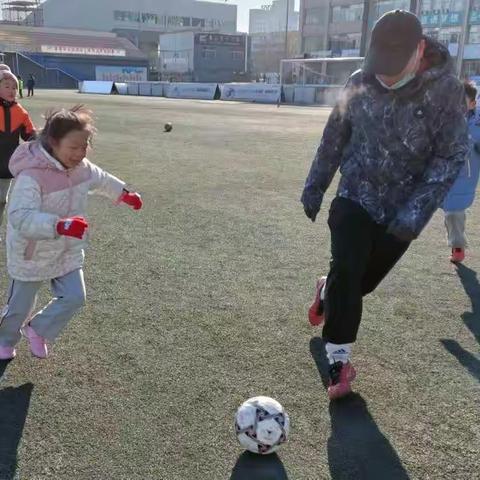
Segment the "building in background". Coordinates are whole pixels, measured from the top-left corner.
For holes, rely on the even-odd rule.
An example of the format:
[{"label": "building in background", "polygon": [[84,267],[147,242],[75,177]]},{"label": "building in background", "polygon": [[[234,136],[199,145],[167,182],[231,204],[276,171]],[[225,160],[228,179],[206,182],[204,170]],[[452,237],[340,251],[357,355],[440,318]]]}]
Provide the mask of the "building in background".
[{"label": "building in background", "polygon": [[249,34],[266,33],[272,33],[286,30],[287,16],[287,7],[288,9],[288,31],[299,31],[299,12],[295,11],[294,4],[294,0],[273,0],[272,5],[265,5],[260,9],[251,9],[249,12]]},{"label": "building in background", "polygon": [[127,39],[119,37],[113,33],[66,29],[60,29],[2,24],[0,30],[0,49],[4,55],[4,60],[16,74],[20,74],[26,79],[31,72],[35,75],[38,87],[51,87],[74,88],[80,80],[147,80],[148,70],[148,61],[145,55]]},{"label": "building in background", "polygon": [[43,9],[41,4],[41,0],[2,0],[1,3],[2,23],[6,23],[16,25],[39,26],[43,26]]},{"label": "building in background", "polygon": [[149,58],[151,74],[156,72],[158,62],[159,34],[187,31],[208,32],[231,34],[236,33],[237,17],[237,6],[224,3],[190,0],[46,0],[42,5],[44,26],[54,28],[65,28],[113,32],[128,39],[133,43]]},{"label": "building in background", "polygon": [[[453,57],[457,56],[460,41],[464,36],[465,42],[462,71],[465,76],[480,76],[480,0],[471,0],[471,10],[465,23],[469,0],[366,0],[365,2],[356,0],[301,0],[300,12],[301,52],[306,57],[345,57],[362,55],[362,30],[366,32],[365,45],[368,46],[371,31],[376,20],[386,12],[397,9],[409,10],[415,12],[421,20],[426,34],[445,44]],[[365,8],[368,8],[365,28],[363,28]]]},{"label": "building in background", "polygon": [[[273,83],[278,83],[279,77],[280,61],[285,58],[292,58],[300,54],[299,13],[294,8],[295,0],[274,0],[271,5],[266,5],[259,9],[251,9],[249,23],[249,63],[249,72],[254,79],[261,79]],[[287,9],[288,11],[288,28],[287,25]]]},{"label": "building in background", "polygon": [[247,43],[245,34],[237,34],[233,35],[213,33],[179,32],[175,33],[168,33],[160,35],[158,58],[160,75],[162,80],[225,83],[246,80],[246,47]]}]

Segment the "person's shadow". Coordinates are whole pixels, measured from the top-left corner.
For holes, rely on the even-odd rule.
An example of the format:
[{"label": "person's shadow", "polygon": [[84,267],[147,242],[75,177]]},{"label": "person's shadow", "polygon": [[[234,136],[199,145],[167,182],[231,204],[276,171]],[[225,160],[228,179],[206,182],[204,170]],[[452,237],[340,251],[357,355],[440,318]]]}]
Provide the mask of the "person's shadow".
[{"label": "person's shadow", "polygon": [[230,480],[288,480],[287,473],[280,459],[276,453],[274,453],[267,455],[259,455],[246,451],[240,455],[233,469]]},{"label": "person's shadow", "polygon": [[442,343],[446,350],[456,357],[460,364],[464,366],[468,370],[470,374],[480,382],[480,360],[472,354],[463,348],[457,341],[450,339],[441,339],[441,344]]},{"label": "person's shadow", "polygon": [[[463,313],[461,317],[466,326],[472,333],[479,344],[480,342],[480,283],[478,280],[476,271],[469,268],[462,264],[456,264],[456,270],[465,291],[469,297],[472,307],[472,311]],[[448,352],[455,356],[461,365],[465,367],[473,377],[480,381],[480,360],[461,346],[458,342],[452,339],[441,339],[440,341]]]},{"label": "person's shadow", "polygon": [[[360,394],[353,393],[343,399],[330,402],[329,411],[331,419],[332,432],[328,442],[328,455],[331,480],[408,480],[409,476],[396,452],[386,437],[382,434],[368,410],[367,404]],[[310,351],[319,371],[324,386],[328,386],[328,362],[325,352],[325,344],[321,338],[312,338],[310,345]]]},{"label": "person's shadow", "polygon": [[470,299],[473,311],[462,314],[462,319],[467,327],[475,337],[480,344],[480,283],[478,280],[476,271],[469,268],[462,264],[458,264],[456,270],[465,291]]},{"label": "person's shadow", "polygon": [[[17,462],[17,452],[18,446],[22,437],[23,430],[28,411],[33,388],[32,383],[27,383],[18,387],[11,387],[0,389],[0,479],[5,480],[12,480],[16,478]],[[4,361],[0,367],[5,369]],[[4,373],[0,371],[0,377]]]}]

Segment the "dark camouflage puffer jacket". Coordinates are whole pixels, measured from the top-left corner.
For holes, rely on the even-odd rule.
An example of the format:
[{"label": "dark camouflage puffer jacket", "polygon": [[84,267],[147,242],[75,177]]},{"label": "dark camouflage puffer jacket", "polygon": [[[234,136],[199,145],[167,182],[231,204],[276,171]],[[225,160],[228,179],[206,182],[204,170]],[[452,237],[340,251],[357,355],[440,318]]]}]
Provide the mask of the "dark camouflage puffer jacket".
[{"label": "dark camouflage puffer jacket", "polygon": [[301,201],[308,210],[318,212],[325,192],[339,167],[341,174],[337,195],[358,202],[377,223],[389,226],[388,231],[403,239],[412,239],[417,237],[440,205],[461,170],[469,150],[468,132],[465,117],[465,99],[463,85],[454,75],[452,62],[447,49],[432,40],[428,39],[421,73],[407,85],[395,91],[389,91],[383,88],[374,76],[358,71],[349,79],[342,98],[331,113],[305,185]]}]

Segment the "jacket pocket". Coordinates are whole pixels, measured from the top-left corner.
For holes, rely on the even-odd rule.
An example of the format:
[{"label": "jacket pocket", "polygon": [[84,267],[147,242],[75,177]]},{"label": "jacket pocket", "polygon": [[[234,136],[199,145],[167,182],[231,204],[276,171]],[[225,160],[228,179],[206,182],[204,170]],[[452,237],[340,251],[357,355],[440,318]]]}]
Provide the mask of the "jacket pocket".
[{"label": "jacket pocket", "polygon": [[32,260],[34,253],[36,248],[37,242],[36,240],[28,240],[26,247],[24,251],[24,259],[27,260]]}]

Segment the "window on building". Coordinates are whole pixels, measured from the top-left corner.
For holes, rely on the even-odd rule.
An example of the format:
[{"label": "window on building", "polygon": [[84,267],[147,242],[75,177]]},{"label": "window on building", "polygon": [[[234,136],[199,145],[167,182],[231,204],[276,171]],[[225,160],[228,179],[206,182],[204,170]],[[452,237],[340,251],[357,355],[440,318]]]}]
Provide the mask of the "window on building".
[{"label": "window on building", "polygon": [[326,8],[320,7],[310,8],[306,9],[305,18],[305,25],[317,25],[324,24],[326,20],[326,12],[327,12]]},{"label": "window on building", "polygon": [[324,36],[318,36],[316,37],[305,37],[304,44],[304,49],[306,53],[312,53],[324,50],[326,50],[326,48],[324,40]]},{"label": "window on building", "polygon": [[410,0],[384,0],[376,3],[374,10],[375,18],[377,19],[387,12],[390,11],[399,9],[404,10],[410,10]]},{"label": "window on building", "polygon": [[332,8],[332,20],[334,23],[355,22],[361,21],[363,16],[363,4],[357,4],[359,5],[341,6],[337,6]]},{"label": "window on building", "polygon": [[449,28],[440,28],[438,32],[437,40],[442,43],[448,46],[451,43],[458,43],[461,35],[461,27],[453,27]]},{"label": "window on building", "polygon": [[120,22],[140,23],[144,24],[157,25],[165,25],[165,17],[156,14],[145,12],[121,11],[116,10],[114,13],[114,20]]},{"label": "window on building", "polygon": [[336,52],[340,52],[343,50],[354,50],[359,48],[361,39],[361,34],[341,34],[330,36],[329,41],[329,50]]},{"label": "window on building", "polygon": [[191,21],[192,27],[205,27],[205,19],[196,18],[192,18],[192,23]]},{"label": "window on building", "polygon": [[480,43],[480,25],[470,25],[469,29],[468,42],[466,43],[475,44],[476,44]]},{"label": "window on building", "polygon": [[425,28],[424,30],[424,34],[429,37],[433,39],[438,40],[439,29],[437,28]]},{"label": "window on building", "polygon": [[235,60],[243,60],[244,58],[244,52],[242,51],[234,51],[236,50],[232,51],[232,59]]},{"label": "window on building", "polygon": [[170,16],[167,19],[167,26],[174,27],[186,27],[191,25],[191,21],[190,17]]},{"label": "window on building", "polygon": [[480,62],[479,60],[475,60],[473,61],[465,61],[464,64],[464,74],[466,77],[479,76],[480,74]]},{"label": "window on building", "polygon": [[470,23],[480,23],[480,0],[472,0],[470,16]]},{"label": "window on building", "polygon": [[216,50],[217,49],[204,47],[202,51],[202,58],[208,59],[212,59],[216,58]]}]

